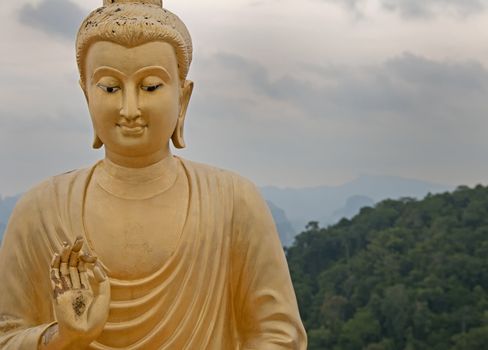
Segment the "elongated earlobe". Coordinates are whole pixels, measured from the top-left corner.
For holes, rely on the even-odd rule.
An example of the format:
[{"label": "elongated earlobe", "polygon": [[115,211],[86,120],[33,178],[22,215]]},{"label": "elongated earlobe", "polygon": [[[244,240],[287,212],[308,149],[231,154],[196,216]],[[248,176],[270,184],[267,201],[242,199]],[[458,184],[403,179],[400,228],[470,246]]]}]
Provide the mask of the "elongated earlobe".
[{"label": "elongated earlobe", "polygon": [[176,147],[174,148],[182,149],[186,147],[186,145],[184,139],[183,130],[184,132],[184,121],[179,118],[174,132],[171,138],[174,146]]},{"label": "elongated earlobe", "polygon": [[182,90],[181,101],[180,113],[178,119],[175,129],[171,138],[175,148],[182,149],[186,147],[186,144],[184,138],[184,123],[185,121],[187,108],[190,100],[193,89],[193,82],[188,80],[187,79],[184,83]]},{"label": "elongated earlobe", "polygon": [[103,142],[101,140],[97,135],[95,132],[94,139],[92,146],[95,149],[99,149],[103,146]]}]

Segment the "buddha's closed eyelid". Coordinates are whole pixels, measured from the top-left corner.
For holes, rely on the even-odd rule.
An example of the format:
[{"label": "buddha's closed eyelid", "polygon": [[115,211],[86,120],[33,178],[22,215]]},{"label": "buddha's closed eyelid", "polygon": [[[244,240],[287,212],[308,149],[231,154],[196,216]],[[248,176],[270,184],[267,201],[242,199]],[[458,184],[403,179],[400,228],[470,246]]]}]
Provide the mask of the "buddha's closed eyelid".
[{"label": "buddha's closed eyelid", "polygon": [[121,86],[120,81],[116,78],[112,76],[104,76],[100,78],[96,84],[96,86],[105,92],[108,93],[112,94],[117,92],[117,91],[121,90]]},{"label": "buddha's closed eyelid", "polygon": [[151,92],[153,92],[163,87],[164,85],[161,83],[157,83],[159,84],[147,85],[141,85],[141,89],[144,91]]},{"label": "buddha's closed eyelid", "polygon": [[155,76],[150,76],[143,79],[140,84],[140,88],[144,91],[151,92],[153,92],[161,88],[165,85],[164,81],[160,78]]},{"label": "buddha's closed eyelid", "polygon": [[101,83],[97,83],[96,86],[101,89],[107,93],[111,93],[109,94],[115,93],[121,89],[119,86],[115,86],[105,85]]}]

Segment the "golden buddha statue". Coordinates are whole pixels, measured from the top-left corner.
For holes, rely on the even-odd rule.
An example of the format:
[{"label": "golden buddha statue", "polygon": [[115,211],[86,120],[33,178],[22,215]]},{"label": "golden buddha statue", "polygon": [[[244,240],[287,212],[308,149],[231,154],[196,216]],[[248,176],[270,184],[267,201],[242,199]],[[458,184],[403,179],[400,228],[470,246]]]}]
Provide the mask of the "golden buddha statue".
[{"label": "golden buddha statue", "polygon": [[161,0],[104,0],[104,6],[91,13],[81,26],[76,45],[81,87],[86,97],[95,133],[94,148],[105,147],[105,158],[91,167],[53,177],[30,190],[18,203],[9,222],[0,251],[0,349],[44,350],[82,349],[251,350],[306,349],[306,340],[284,254],[269,210],[254,185],[236,174],[173,156],[169,144],[171,139],[176,148],[184,148],[183,127],[194,83],[186,79],[192,58],[192,45],[189,33],[181,20],[163,7]]}]

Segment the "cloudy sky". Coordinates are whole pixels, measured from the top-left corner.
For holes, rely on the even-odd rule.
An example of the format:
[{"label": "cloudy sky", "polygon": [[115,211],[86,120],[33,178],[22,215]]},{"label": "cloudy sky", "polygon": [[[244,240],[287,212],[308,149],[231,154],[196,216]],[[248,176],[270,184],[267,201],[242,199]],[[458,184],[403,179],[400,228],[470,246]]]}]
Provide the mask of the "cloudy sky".
[{"label": "cloudy sky", "polygon": [[[259,184],[296,187],[340,184],[363,174],[392,175],[454,185],[488,183],[488,0],[169,0],[164,6],[177,14],[188,24],[195,44],[195,54],[190,76],[196,85],[188,116],[186,137],[188,148],[179,154],[187,158],[216,165],[239,172]],[[50,175],[89,165],[104,155],[91,149],[91,127],[85,102],[77,84],[74,47],[75,32],[83,17],[101,4],[102,0],[19,0],[0,2],[0,40],[2,47],[0,58],[0,194],[9,195],[23,191]]]}]

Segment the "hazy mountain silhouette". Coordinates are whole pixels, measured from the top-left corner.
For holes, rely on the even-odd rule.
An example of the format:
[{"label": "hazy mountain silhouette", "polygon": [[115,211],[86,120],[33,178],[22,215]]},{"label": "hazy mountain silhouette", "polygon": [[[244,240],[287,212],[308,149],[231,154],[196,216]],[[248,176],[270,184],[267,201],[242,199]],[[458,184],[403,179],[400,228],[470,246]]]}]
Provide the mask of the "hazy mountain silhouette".
[{"label": "hazy mountain silhouette", "polygon": [[277,207],[273,202],[267,201],[268,206],[274,219],[281,241],[283,246],[290,246],[293,242],[294,237],[296,236],[296,232],[291,224],[288,219],[285,212],[281,208]]},{"label": "hazy mountain silhouette", "polygon": [[[429,193],[438,193],[454,189],[453,186],[447,186],[423,181],[391,176],[362,176],[354,180],[339,186],[325,186],[309,188],[291,188],[265,187],[261,188],[262,193],[265,198],[284,210],[288,218],[296,232],[301,232],[309,221],[319,221],[322,227],[333,224],[339,220],[341,214],[350,217],[358,213],[359,209],[355,199],[348,203],[348,199],[358,196],[371,199],[362,204],[369,206],[387,198],[398,199],[403,197],[422,198]],[[354,205],[357,211],[352,210]]]},{"label": "hazy mountain silhouette", "polygon": [[375,201],[371,198],[367,196],[356,195],[348,198],[346,202],[345,206],[337,210],[332,214],[328,220],[331,223],[335,223],[339,221],[343,218],[350,219],[359,213],[361,208],[368,207],[372,207],[375,205]]}]

